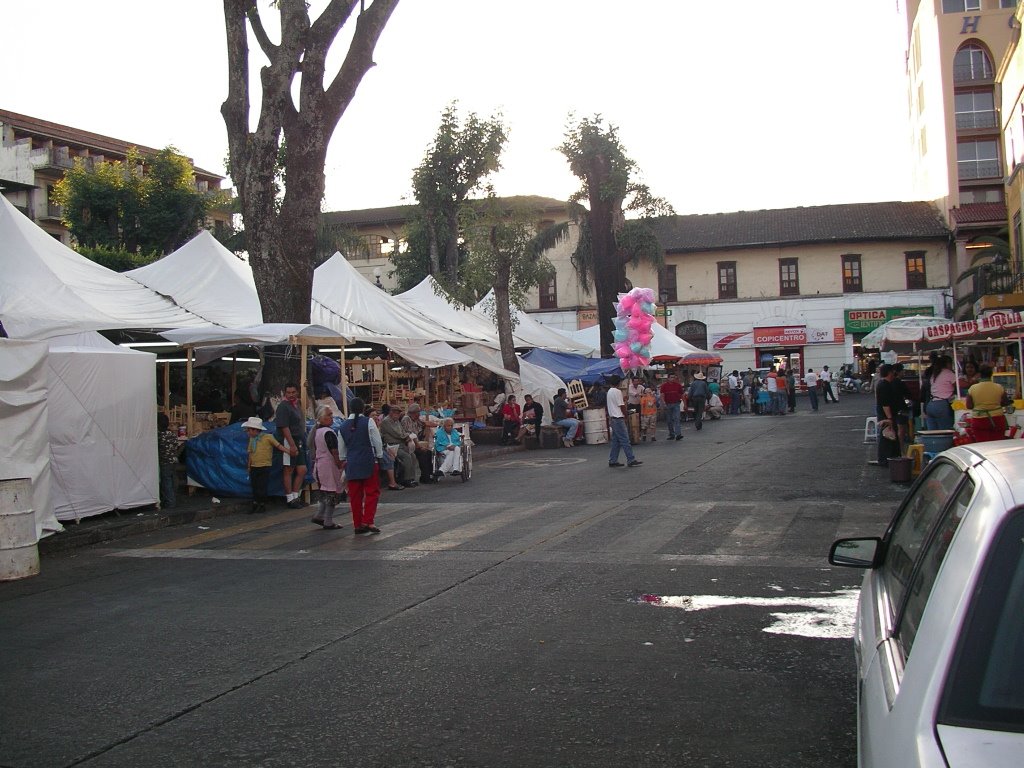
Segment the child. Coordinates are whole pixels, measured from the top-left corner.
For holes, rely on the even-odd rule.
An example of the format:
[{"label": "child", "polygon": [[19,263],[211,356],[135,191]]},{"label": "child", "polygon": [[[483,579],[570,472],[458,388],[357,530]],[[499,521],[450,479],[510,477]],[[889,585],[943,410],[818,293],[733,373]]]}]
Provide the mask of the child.
[{"label": "child", "polygon": [[248,436],[248,455],[247,470],[249,475],[253,500],[251,512],[255,513],[265,511],[270,473],[274,448],[291,455],[297,455],[297,450],[288,448],[267,432],[260,417],[251,417],[241,425]]},{"label": "child", "polygon": [[644,386],[640,399],[641,429],[642,440],[647,441],[649,435],[652,442],[656,440],[656,426],[658,407],[657,398],[653,389]]},{"label": "child", "polygon": [[161,509],[173,508],[176,503],[175,472],[180,446],[177,434],[169,429],[169,417],[164,413],[158,413],[158,450],[160,505]]}]

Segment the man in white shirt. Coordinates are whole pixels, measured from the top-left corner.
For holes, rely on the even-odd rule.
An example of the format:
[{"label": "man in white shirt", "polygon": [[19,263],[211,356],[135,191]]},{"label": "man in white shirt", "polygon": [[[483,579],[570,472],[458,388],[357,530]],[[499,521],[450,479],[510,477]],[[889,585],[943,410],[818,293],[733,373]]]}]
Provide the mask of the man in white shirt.
[{"label": "man in white shirt", "polygon": [[623,467],[622,463],[618,461],[620,448],[624,450],[627,461],[627,466],[632,467],[639,466],[642,462],[636,459],[631,446],[625,421],[626,413],[622,392],[618,387],[621,378],[614,375],[609,378],[609,387],[606,397],[606,408],[609,420],[611,449],[609,459],[609,467]]},{"label": "man in white shirt", "polygon": [[809,401],[813,412],[818,410],[817,384],[818,382],[818,375],[814,372],[812,368],[808,368],[804,380],[808,393]]},{"label": "man in white shirt", "polygon": [[819,375],[819,379],[821,383],[823,399],[825,403],[829,402],[830,398],[832,402],[838,402],[838,401],[831,386],[832,376],[827,365],[822,368],[822,369]]}]

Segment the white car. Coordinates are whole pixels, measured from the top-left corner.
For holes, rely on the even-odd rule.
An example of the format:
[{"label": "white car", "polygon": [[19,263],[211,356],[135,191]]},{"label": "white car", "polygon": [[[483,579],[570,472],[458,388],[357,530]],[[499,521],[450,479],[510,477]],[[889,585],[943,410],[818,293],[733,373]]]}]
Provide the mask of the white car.
[{"label": "white car", "polygon": [[938,455],[921,474],[903,500],[883,538],[842,539],[833,543],[828,560],[833,564],[867,569],[860,597],[854,637],[858,684],[858,764],[865,767],[1019,768],[1024,765],[1024,442],[1007,440],[955,447]]}]

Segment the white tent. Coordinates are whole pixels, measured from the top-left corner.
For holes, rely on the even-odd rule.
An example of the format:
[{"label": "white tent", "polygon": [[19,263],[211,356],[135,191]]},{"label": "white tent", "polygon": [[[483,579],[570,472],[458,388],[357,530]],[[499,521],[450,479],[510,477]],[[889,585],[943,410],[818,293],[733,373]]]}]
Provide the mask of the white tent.
[{"label": "white tent", "polygon": [[37,536],[63,530],[53,513],[50,452],[48,448],[47,413],[47,362],[48,349],[45,342],[12,340],[0,338],[0,431],[5,437],[0,443],[0,480],[27,478],[32,482],[32,507],[34,511]]},{"label": "white tent", "polygon": [[176,304],[170,299],[128,278],[84,258],[47,234],[19,211],[6,198],[0,197],[0,286],[0,321],[11,338],[40,339],[92,330],[132,328],[168,328],[202,324],[202,320]]},{"label": "white tent", "polygon": [[156,503],[159,497],[156,416],[155,355],[116,346],[95,332],[51,339],[49,343],[47,413],[53,487],[53,510],[57,520],[79,519],[114,509],[127,509]]},{"label": "white tent", "polygon": [[444,342],[432,342],[424,344],[393,343],[389,346],[395,353],[418,366],[431,369],[454,365],[463,365],[473,362],[472,358]]},{"label": "white tent", "polygon": [[151,264],[123,273],[142,285],[171,298],[180,306],[203,318],[207,322],[229,327],[252,326],[263,322],[261,306],[250,266],[219,243],[209,231],[204,230],[179,249]]},{"label": "white tent", "polygon": [[[564,352],[587,355],[593,354],[595,346],[581,342],[558,330],[541,324],[519,308],[511,307],[512,313],[516,319],[514,335],[523,342],[522,346],[545,349],[556,352]],[[494,300],[493,290],[475,305],[474,310],[486,317],[491,317]]]},{"label": "white tent", "polygon": [[[493,346],[498,346],[497,328],[491,319],[457,302],[451,302],[433,276],[428,275],[418,285],[406,292],[395,295],[395,299],[421,315],[431,318],[435,323],[462,335]],[[517,338],[516,346],[529,346],[524,343],[520,344]]]},{"label": "white tent", "polygon": [[[651,327],[653,336],[650,346],[652,360],[671,358],[678,359],[682,364],[705,365],[719,363],[723,360],[719,355],[699,348],[674,334],[658,323],[654,323]],[[596,325],[572,333],[571,336],[579,342],[600,348],[600,327]]]},{"label": "white tent", "polygon": [[390,340],[403,339],[419,342],[441,341],[463,343],[474,340],[438,325],[428,318],[414,311],[391,295],[377,287],[356,270],[340,253],[336,253],[316,269],[312,288],[311,321],[329,327],[344,335],[358,340],[380,343],[390,346]]}]

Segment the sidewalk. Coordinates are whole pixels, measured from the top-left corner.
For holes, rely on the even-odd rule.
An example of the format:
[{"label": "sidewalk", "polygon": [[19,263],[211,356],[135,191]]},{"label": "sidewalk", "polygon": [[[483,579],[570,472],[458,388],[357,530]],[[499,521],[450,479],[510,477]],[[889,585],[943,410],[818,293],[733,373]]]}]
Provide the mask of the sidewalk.
[{"label": "sidewalk", "polygon": [[[42,539],[38,544],[39,554],[43,556],[69,551],[77,548],[125,538],[167,527],[190,524],[218,517],[247,511],[251,503],[249,499],[215,497],[205,491],[199,491],[193,496],[179,492],[175,509],[163,510],[150,506],[127,510],[114,511],[83,519],[79,522],[67,521],[63,523],[65,530]],[[524,450],[524,446],[477,445],[473,446],[473,463]]]}]

